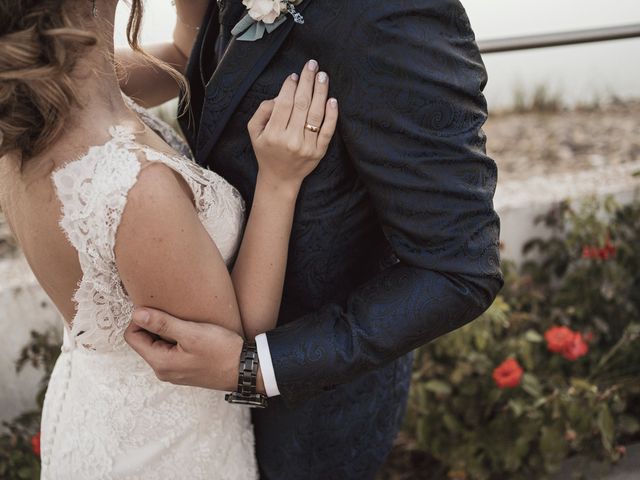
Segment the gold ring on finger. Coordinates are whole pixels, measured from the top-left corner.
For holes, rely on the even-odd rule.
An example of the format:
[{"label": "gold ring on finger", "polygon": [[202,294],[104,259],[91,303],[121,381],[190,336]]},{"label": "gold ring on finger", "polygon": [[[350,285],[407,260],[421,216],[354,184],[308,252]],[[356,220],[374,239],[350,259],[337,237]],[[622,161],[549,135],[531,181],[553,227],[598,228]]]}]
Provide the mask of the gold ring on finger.
[{"label": "gold ring on finger", "polygon": [[320,131],[320,127],[315,126],[308,123],[306,123],[304,128],[312,132],[313,133],[317,133]]}]

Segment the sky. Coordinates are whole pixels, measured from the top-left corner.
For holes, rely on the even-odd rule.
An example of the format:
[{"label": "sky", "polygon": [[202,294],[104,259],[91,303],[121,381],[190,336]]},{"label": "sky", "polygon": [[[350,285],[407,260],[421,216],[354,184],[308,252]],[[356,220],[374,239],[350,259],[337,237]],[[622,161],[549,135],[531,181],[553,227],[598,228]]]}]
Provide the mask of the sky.
[{"label": "sky", "polygon": [[[557,93],[569,104],[592,101],[597,98],[607,98],[613,95],[622,98],[640,98],[640,38],[584,45],[485,55],[484,59],[489,75],[489,81],[485,92],[491,108],[508,107],[513,100],[515,91],[520,88],[529,93],[544,84],[552,93]],[[640,23],[640,0],[462,0],[478,40],[588,28]],[[145,24],[143,40],[148,43],[169,39],[176,18],[170,0],[147,0]],[[117,22],[116,44],[124,44],[124,27],[127,16],[126,6],[121,2]]]}]

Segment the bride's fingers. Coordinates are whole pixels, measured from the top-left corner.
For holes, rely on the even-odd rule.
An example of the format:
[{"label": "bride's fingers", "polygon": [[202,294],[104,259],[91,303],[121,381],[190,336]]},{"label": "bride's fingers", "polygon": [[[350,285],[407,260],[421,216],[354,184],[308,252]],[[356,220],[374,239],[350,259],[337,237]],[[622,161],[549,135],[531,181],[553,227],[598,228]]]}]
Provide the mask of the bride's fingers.
[{"label": "bride's fingers", "polygon": [[278,96],[276,97],[274,107],[266,128],[272,128],[283,132],[286,128],[290,118],[299,77],[297,74],[291,74],[285,81]]},{"label": "bride's fingers", "polygon": [[314,91],[315,78],[319,68],[318,63],[314,60],[310,60],[305,66],[300,76],[300,80],[296,91],[293,111],[287,129],[290,135],[299,135],[306,122]]},{"label": "bride's fingers", "polygon": [[335,98],[331,98],[326,104],[326,108],[324,122],[318,136],[317,143],[317,147],[322,153],[326,153],[327,150],[335,132],[339,115],[339,111],[338,102]]},{"label": "bride's fingers", "polygon": [[274,110],[275,104],[275,100],[268,100],[262,102],[254,115],[248,123],[248,131],[252,141],[256,139],[264,130]]},{"label": "bride's fingers", "polygon": [[304,132],[305,142],[307,142],[314,148],[315,148],[318,136],[318,132],[323,123],[325,114],[329,89],[329,76],[324,72],[320,72],[316,77],[314,90],[310,108],[306,119],[305,123],[313,127],[317,127],[318,131],[314,132],[304,127]]}]

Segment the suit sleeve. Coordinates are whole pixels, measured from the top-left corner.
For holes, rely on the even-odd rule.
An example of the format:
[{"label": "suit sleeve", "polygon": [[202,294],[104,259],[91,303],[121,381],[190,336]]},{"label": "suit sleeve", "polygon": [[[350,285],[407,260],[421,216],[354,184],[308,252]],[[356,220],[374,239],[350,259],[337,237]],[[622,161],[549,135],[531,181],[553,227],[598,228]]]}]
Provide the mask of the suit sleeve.
[{"label": "suit sleeve", "polygon": [[[360,374],[379,367],[436,338],[458,328],[478,317],[489,307],[503,283],[499,265],[499,220],[492,203],[497,177],[496,164],[485,154],[485,137],[481,129],[488,115],[482,91],[488,79],[465,13],[457,0],[375,2],[376,8],[363,9],[349,35],[337,75],[332,73],[333,88],[341,102],[340,132],[359,175],[366,186],[385,233],[399,261],[351,293],[346,306],[331,305],[267,333],[277,384],[286,402],[296,403],[348,381]],[[354,8],[368,3],[356,0],[347,3]]]}]

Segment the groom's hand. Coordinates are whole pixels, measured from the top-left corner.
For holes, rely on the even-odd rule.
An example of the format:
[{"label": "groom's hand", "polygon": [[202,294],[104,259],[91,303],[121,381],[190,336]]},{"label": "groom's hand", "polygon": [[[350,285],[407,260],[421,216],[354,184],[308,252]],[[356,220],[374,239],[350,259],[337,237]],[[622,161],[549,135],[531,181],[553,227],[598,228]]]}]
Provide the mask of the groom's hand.
[{"label": "groom's hand", "polygon": [[[161,311],[145,308],[136,310],[131,323],[125,333],[125,340],[153,369],[159,380],[180,385],[187,385],[225,391],[233,391],[237,390],[239,361],[244,339],[234,332],[213,324],[194,322],[178,319]],[[258,378],[258,391],[265,392],[260,372]],[[173,343],[163,339],[171,339]]]}]

